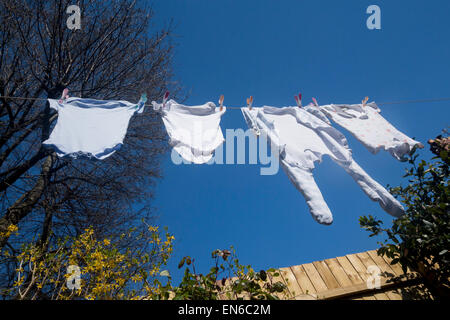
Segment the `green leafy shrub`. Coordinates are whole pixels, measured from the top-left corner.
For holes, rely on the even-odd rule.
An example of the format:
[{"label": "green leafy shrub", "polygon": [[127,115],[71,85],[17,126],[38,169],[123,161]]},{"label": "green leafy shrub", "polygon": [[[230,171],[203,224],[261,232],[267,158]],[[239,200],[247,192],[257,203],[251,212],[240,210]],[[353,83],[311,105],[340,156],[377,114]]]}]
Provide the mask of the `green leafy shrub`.
[{"label": "green leafy shrub", "polygon": [[230,250],[216,250],[212,252],[212,258],[215,264],[206,275],[196,273],[194,259],[188,256],[182,259],[178,267],[181,268],[186,265],[184,276],[180,284],[176,287],[172,287],[170,275],[168,275],[168,282],[166,286],[161,286],[162,290],[160,295],[153,298],[164,299],[187,300],[211,300],[226,299],[239,300],[243,299],[258,300],[273,300],[288,297],[288,290],[285,284],[274,279],[280,276],[279,272],[275,269],[263,270],[255,272],[250,265],[241,265],[237,257],[233,248]]},{"label": "green leafy shrub", "polygon": [[378,255],[384,255],[392,259],[392,264],[399,263],[405,273],[408,268],[422,275],[426,287],[436,299],[449,297],[450,285],[449,281],[450,241],[450,215],[449,204],[450,192],[448,180],[449,174],[449,157],[450,141],[448,137],[439,136],[433,140],[429,140],[430,148],[435,155],[429,163],[424,160],[418,161],[418,156],[414,148],[408,158],[409,167],[404,177],[408,179],[409,184],[405,187],[401,186],[390,189],[391,193],[400,198],[406,207],[406,214],[394,220],[391,228],[382,228],[382,221],[375,219],[372,215],[360,217],[360,226],[371,232],[370,236],[382,234],[388,236],[385,241],[379,242],[381,246],[378,250]]}]

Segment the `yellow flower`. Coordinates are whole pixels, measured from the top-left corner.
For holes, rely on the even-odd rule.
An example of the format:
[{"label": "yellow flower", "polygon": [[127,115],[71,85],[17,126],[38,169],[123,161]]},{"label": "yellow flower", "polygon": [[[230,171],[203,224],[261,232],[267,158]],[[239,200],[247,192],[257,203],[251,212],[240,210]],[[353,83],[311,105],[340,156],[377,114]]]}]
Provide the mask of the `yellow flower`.
[{"label": "yellow flower", "polygon": [[18,230],[18,229],[17,225],[10,225],[8,226],[8,230],[11,234],[12,233]]},{"label": "yellow flower", "polygon": [[10,224],[12,225],[9,225],[6,231],[7,232],[0,233],[0,236],[5,237],[9,237],[12,233],[16,232],[16,235],[18,235],[18,226],[16,225]]}]

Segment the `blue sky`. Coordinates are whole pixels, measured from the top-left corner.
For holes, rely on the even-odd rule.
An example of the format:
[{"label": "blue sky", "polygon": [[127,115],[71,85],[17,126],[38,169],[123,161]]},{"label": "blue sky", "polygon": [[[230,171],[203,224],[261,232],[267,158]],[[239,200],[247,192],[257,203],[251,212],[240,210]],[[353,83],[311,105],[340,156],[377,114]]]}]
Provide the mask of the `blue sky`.
[{"label": "blue sky", "polygon": [[[225,94],[225,105],[242,106],[249,95],[254,95],[254,105],[295,106],[293,95],[302,92],[305,103],[316,97],[319,103],[358,103],[366,96],[376,102],[449,97],[450,45],[448,39],[450,28],[450,1],[273,1],[261,0],[229,1],[165,0],[155,2],[156,24],[161,25],[174,18],[177,48],[174,59],[174,73],[189,94],[186,104],[195,105],[218,100],[220,94]],[[328,158],[316,165],[315,178],[334,216],[334,223],[330,226],[319,225],[311,217],[303,198],[280,169],[277,175],[263,177],[259,173],[260,165],[173,165],[168,153],[163,164],[164,178],[157,187],[154,205],[158,208],[159,224],[167,226],[176,237],[174,253],[168,267],[177,282],[183,273],[175,267],[184,255],[195,257],[197,269],[205,273],[211,265],[211,251],[233,245],[242,263],[251,265],[256,269],[290,266],[377,248],[376,240],[359,227],[358,216],[370,214],[389,222],[392,218],[367,197],[347,173]],[[424,143],[449,125],[450,104],[443,102],[380,106],[383,116],[404,133]],[[355,159],[371,176],[383,185],[398,185],[407,183],[402,177],[406,164],[399,162],[384,151],[373,156],[345,130],[335,125],[347,137]],[[228,128],[247,128],[240,111],[229,109],[222,119],[221,126],[223,131]],[[366,9],[371,3],[381,7],[381,30],[368,30],[366,26]],[[426,158],[431,157],[428,148],[420,153]]]}]

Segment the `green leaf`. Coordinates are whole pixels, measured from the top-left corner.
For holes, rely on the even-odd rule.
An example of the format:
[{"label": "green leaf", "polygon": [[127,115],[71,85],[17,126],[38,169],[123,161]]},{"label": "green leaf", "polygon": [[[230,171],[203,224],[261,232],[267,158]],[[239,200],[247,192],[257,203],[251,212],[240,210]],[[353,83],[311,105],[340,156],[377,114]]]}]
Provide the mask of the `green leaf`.
[{"label": "green leaf", "polygon": [[183,257],[179,264],[178,265],[178,269],[182,268],[184,265],[186,258],[187,257]]},{"label": "green leaf", "polygon": [[262,281],[266,281],[267,279],[267,273],[263,270],[262,269],[259,273],[259,275]]}]

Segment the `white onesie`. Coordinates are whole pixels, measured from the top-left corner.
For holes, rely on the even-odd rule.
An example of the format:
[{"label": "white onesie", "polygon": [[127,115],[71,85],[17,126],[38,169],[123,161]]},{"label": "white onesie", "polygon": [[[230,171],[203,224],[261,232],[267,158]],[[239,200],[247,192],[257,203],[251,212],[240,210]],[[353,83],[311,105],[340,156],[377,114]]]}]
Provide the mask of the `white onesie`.
[{"label": "white onesie", "polygon": [[58,112],[58,116],[56,124],[48,139],[42,143],[53,148],[59,157],[70,156],[75,158],[81,155],[98,159],[105,159],[111,155],[122,146],[127,130],[130,118],[136,113],[142,113],[144,106],[143,102],[136,104],[125,101],[101,100],[77,98],[73,97],[59,103],[59,101],[54,99],[48,99],[50,106]]},{"label": "white onesie", "polygon": [[352,155],[346,139],[340,132],[309,112],[298,107],[290,107],[278,108],[265,106],[261,108],[241,108],[247,123],[256,133],[261,132],[265,133],[271,142],[279,150],[281,165],[293,184],[303,195],[314,219],[321,224],[331,224],[334,219],[313,177],[312,171],[316,162],[321,162],[323,155],[328,155],[349,173],[362,189],[372,200],[377,201],[384,210],[390,214],[397,217],[404,213],[403,207],[387,190],[374,180],[352,159]]},{"label": "white onesie", "polygon": [[318,109],[322,111],[335,122],[347,130],[368,149],[371,153],[376,154],[381,148],[387,151],[394,157],[399,160],[404,160],[404,155],[410,152],[413,146],[417,145],[423,147],[421,143],[410,138],[398,130],[380,115],[380,110],[374,102],[362,106],[361,104],[347,105],[335,105],[331,104],[318,107]]},{"label": "white onesie", "polygon": [[224,142],[224,138],[220,126],[221,117],[225,112],[227,108],[223,107],[222,111],[212,102],[197,106],[186,106],[179,104],[173,100],[168,100],[164,107],[156,102],[152,102],[154,110],[161,110],[163,122],[170,139],[169,143],[186,161],[201,164],[208,162],[212,157],[213,152],[217,148]]}]

